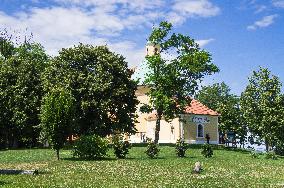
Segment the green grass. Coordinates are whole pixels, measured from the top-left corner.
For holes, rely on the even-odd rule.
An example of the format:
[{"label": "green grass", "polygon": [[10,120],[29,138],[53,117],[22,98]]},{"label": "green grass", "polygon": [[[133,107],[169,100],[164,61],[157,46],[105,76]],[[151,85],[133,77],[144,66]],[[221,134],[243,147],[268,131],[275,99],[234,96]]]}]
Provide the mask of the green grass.
[{"label": "green grass", "polygon": [[[36,176],[28,175],[0,175],[0,186],[7,187],[101,187],[284,187],[284,159],[273,160],[265,159],[263,155],[257,159],[253,159],[248,152],[221,150],[214,150],[214,157],[207,159],[200,154],[200,149],[195,147],[188,150],[186,154],[187,158],[177,158],[175,155],[174,147],[168,146],[161,146],[160,158],[156,159],[148,159],[144,152],[146,147],[135,147],[131,149],[127,159],[117,160],[112,154],[105,160],[92,161],[76,160],[72,158],[70,150],[62,150],[61,153],[62,160],[57,161],[54,152],[49,149],[14,150],[0,151],[0,169],[39,169],[40,174]],[[195,161],[201,161],[204,171],[200,174],[191,174]]]}]

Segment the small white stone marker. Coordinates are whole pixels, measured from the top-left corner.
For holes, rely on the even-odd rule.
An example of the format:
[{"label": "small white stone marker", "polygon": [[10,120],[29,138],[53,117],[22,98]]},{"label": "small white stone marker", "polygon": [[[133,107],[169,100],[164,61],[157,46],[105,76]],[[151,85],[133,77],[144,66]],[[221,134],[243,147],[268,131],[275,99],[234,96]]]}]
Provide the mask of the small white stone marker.
[{"label": "small white stone marker", "polygon": [[198,173],[199,174],[201,172],[202,168],[201,167],[201,163],[199,161],[195,163],[195,167],[194,168],[193,173]]}]

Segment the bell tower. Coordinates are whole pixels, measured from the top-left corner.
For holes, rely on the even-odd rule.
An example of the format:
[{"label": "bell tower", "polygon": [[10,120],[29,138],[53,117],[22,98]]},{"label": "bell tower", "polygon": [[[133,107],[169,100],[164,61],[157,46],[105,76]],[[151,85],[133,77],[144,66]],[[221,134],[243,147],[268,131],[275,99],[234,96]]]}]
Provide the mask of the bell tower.
[{"label": "bell tower", "polygon": [[146,56],[150,56],[160,54],[160,51],[161,49],[159,44],[156,44],[148,41],[146,45]]}]

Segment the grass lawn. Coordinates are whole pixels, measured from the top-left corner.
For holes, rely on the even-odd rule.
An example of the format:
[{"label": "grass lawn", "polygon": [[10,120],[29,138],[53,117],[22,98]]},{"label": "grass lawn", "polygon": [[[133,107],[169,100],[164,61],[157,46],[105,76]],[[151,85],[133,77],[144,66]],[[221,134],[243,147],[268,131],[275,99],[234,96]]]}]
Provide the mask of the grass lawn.
[{"label": "grass lawn", "polygon": [[[148,159],[144,153],[146,147],[135,147],[131,149],[127,159],[118,160],[111,154],[109,158],[105,160],[93,161],[73,160],[70,150],[62,150],[61,153],[62,160],[57,162],[54,151],[47,149],[33,149],[0,151],[0,169],[39,169],[40,174],[35,176],[31,175],[0,175],[0,186],[7,187],[88,187],[284,187],[284,158],[279,158],[278,160],[264,159],[264,155],[257,159],[252,159],[249,153],[238,151],[218,150],[214,150],[214,157],[207,159],[200,154],[200,149],[196,148],[188,149],[186,158],[176,158],[174,147],[166,146],[161,146],[160,158],[156,159]],[[201,161],[204,171],[200,174],[191,174],[195,161]]]}]

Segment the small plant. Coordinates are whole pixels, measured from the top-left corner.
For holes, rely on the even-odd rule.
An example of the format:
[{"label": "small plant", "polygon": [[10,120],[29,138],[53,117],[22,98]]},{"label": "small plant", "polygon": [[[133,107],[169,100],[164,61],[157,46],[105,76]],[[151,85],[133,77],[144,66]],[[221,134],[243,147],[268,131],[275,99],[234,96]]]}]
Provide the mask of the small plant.
[{"label": "small plant", "polygon": [[147,142],[148,142],[147,148],[145,152],[146,153],[148,157],[154,159],[152,158],[157,158],[160,151],[159,147],[158,149],[158,144],[156,144],[149,138],[147,138]]},{"label": "small plant", "polygon": [[259,156],[259,154],[257,152],[253,151],[251,151],[250,156],[253,158],[258,158]]},{"label": "small plant", "polygon": [[120,136],[115,136],[113,142],[114,154],[115,154],[117,158],[122,159],[126,158],[126,156],[129,152],[130,147],[131,149],[131,144],[127,141],[123,141],[122,137]]},{"label": "small plant", "polygon": [[284,156],[284,143],[278,143],[275,148],[275,154],[282,156]]},{"label": "small plant", "polygon": [[210,144],[205,144],[202,146],[202,150],[201,153],[204,157],[209,158],[213,156],[213,150]]},{"label": "small plant", "polygon": [[177,156],[180,157],[185,157],[186,150],[188,149],[188,144],[185,143],[182,139],[178,139],[175,146]]},{"label": "small plant", "polygon": [[90,159],[98,159],[103,158],[107,156],[107,152],[109,148],[108,145],[108,140],[99,136],[95,135],[89,135],[87,136],[81,136],[79,139],[75,141],[73,151],[73,155],[74,157]]},{"label": "small plant", "polygon": [[276,160],[277,158],[276,154],[274,153],[276,152],[270,151],[272,152],[267,152],[265,155],[266,160],[267,159],[271,159]]}]

